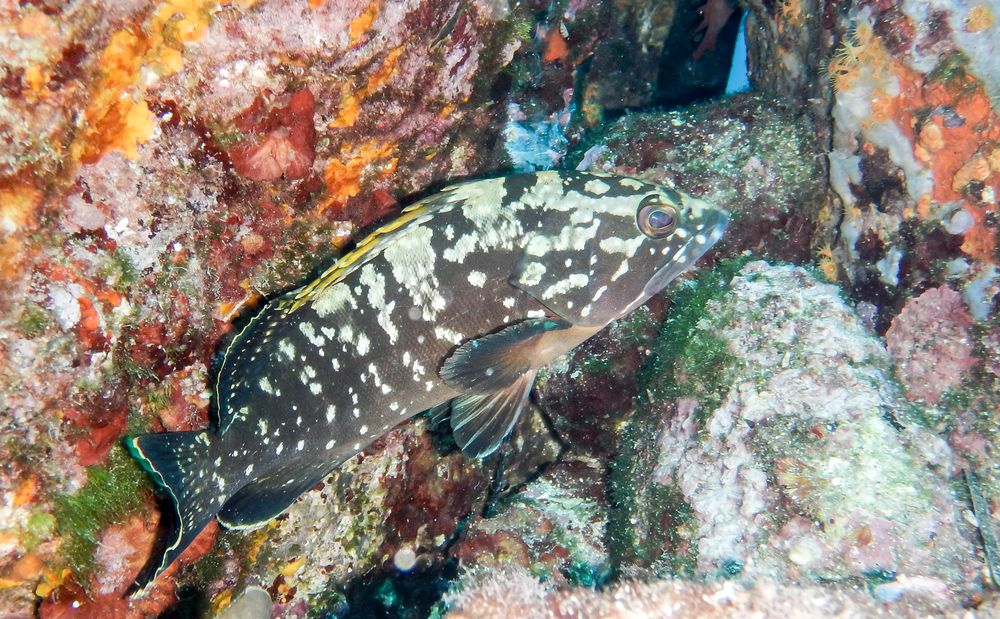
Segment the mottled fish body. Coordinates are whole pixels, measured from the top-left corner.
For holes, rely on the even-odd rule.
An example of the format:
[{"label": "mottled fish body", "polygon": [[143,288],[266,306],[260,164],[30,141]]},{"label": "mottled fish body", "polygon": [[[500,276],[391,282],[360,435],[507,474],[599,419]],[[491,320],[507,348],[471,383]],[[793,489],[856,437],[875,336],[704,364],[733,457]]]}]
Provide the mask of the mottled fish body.
[{"label": "mottled fish body", "polygon": [[391,428],[417,413],[450,401],[450,422],[457,444],[471,457],[484,457],[496,449],[515,423],[538,369],[640,305],[690,266],[722,236],[729,214],[695,198],[632,178],[553,171],[458,184],[405,209],[399,218],[374,232],[314,282],[269,301],[227,348],[216,383],[217,417],[214,430],[152,434],[129,439],[128,447],[172,498],[178,520],[162,557],[149,567],[149,580],[164,570],[214,516],[229,529],[257,528],[281,513],[300,495]]}]

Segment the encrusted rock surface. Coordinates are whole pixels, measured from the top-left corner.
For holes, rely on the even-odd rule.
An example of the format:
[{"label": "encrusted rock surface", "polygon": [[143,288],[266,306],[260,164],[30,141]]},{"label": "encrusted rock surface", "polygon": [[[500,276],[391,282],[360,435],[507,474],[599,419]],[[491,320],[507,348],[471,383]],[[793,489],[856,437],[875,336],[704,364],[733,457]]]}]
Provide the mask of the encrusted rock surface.
[{"label": "encrusted rock surface", "polygon": [[631,419],[614,479],[625,511],[617,517],[618,541],[625,543],[623,569],[648,568],[659,574],[735,575],[799,581],[833,581],[867,577],[878,583],[900,577],[927,579],[925,585],[940,589],[974,587],[979,563],[972,544],[973,532],[962,520],[963,507],[949,487],[951,452],[946,443],[926,426],[926,414],[908,404],[893,377],[889,357],[882,343],[862,326],[835,286],[821,282],[802,268],[751,262],[729,280],[695,282],[673,311],[700,317],[666,322],[648,387],[649,400]]},{"label": "encrusted rock surface", "polygon": [[[945,600],[932,598],[921,600],[906,608],[888,607],[855,590],[834,590],[813,585],[790,588],[765,580],[746,587],[727,581],[707,584],[687,581],[625,582],[599,592],[584,588],[557,590],[539,581],[523,570],[508,570],[494,573],[474,575],[464,580],[462,589],[447,596],[453,609],[447,616],[456,619],[500,619],[510,617],[530,619],[663,617],[675,618],[784,617],[791,619],[810,619],[816,617],[834,617],[845,619],[880,617],[922,618],[929,616],[962,616],[962,608]],[[980,616],[988,618],[991,608],[984,608]]]}]

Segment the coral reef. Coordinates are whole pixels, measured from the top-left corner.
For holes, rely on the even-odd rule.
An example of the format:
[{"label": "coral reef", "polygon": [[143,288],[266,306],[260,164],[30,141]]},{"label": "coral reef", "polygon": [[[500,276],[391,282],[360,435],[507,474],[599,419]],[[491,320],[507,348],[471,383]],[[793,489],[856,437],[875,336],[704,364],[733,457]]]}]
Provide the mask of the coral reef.
[{"label": "coral reef", "polygon": [[[745,588],[730,582],[708,584],[683,581],[626,582],[601,592],[585,589],[556,590],[539,581],[524,570],[510,570],[473,575],[462,582],[463,588],[447,597],[453,609],[447,616],[456,619],[521,617],[526,619],[543,618],[621,618],[632,617],[721,618],[738,616],[784,617],[804,619],[821,616],[856,618],[886,616],[914,618],[946,614],[958,616],[962,609],[941,599],[929,598],[909,607],[886,610],[884,606],[861,593],[850,589],[838,591],[813,585],[787,589],[765,579]],[[985,608],[981,616],[987,617],[990,610]]]},{"label": "coral reef", "polygon": [[463,571],[519,565],[551,583],[590,586],[601,584],[611,570],[603,540],[607,509],[605,502],[604,466],[598,459],[582,457],[564,459],[548,468],[543,475],[503,499],[490,517],[479,517],[470,522],[449,552],[458,560]]},{"label": "coral reef", "polygon": [[921,414],[906,404],[892,378],[888,355],[877,339],[865,331],[833,286],[818,282],[802,268],[751,262],[730,281],[707,277],[679,299],[667,318],[646,389],[650,399],[629,422],[612,490],[624,512],[616,516],[615,542],[624,545],[622,569],[647,568],[661,574],[724,574],[792,580],[883,579],[922,578],[944,587],[971,587],[978,564],[960,515],[961,507],[948,487],[950,453],[947,444],[922,425]]},{"label": "coral reef", "polygon": [[982,65],[983,51],[997,35],[997,24],[988,5],[933,7],[930,3],[915,1],[889,7],[866,3],[852,5],[841,27],[840,42],[827,70],[834,89],[830,180],[837,202],[822,218],[831,260],[839,266],[830,273],[846,279],[855,299],[871,302],[878,310],[876,326],[882,332],[907,299],[907,292],[945,284],[962,292],[973,318],[984,320],[992,314],[997,289],[996,254],[996,198],[1000,177],[992,164],[994,145],[1000,136],[1000,123],[993,103],[998,87],[995,71]]},{"label": "coral reef", "polygon": [[[491,156],[489,145],[504,123],[503,114],[478,112],[521,40],[516,34],[520,16],[490,2],[456,7],[440,2],[385,3],[255,2],[226,4],[172,1],[115,5],[4,6],[0,106],[0,202],[2,207],[0,332],[3,457],[8,464],[0,480],[4,501],[1,608],[31,609],[39,597],[73,601],[72,587],[94,597],[133,576],[143,558],[112,564],[97,550],[116,547],[116,529],[130,526],[136,549],[152,543],[156,526],[134,527],[132,518],[155,508],[145,475],[120,473],[115,444],[125,432],[201,427],[208,419],[212,358],[237,314],[331,261],[354,229],[394,210],[396,198],[441,180],[480,173]],[[173,585],[151,595],[162,607],[173,602]],[[132,612],[156,612],[153,602]]]},{"label": "coral reef", "polygon": [[922,400],[935,405],[947,390],[959,386],[964,375],[976,362],[972,352],[972,338],[970,330],[973,321],[958,293],[946,287],[939,287],[927,291],[908,302],[893,320],[885,336],[887,348],[893,358],[896,374],[902,382],[909,398]]},{"label": "coral reef", "polygon": [[[0,5],[0,460],[0,616],[142,616],[254,612],[262,616],[447,612],[454,616],[607,616],[674,607],[676,615],[996,615],[996,514],[1000,512],[1000,255],[997,238],[1000,185],[1000,67],[994,58],[1000,27],[998,2],[746,0],[751,92],[680,109],[650,109],[716,93],[724,81],[738,16],[726,0],[683,1],[307,0],[139,0],[103,4],[37,1]],[[479,463],[462,458],[447,435],[422,418],[391,431],[261,531],[241,533],[211,527],[144,597],[124,596],[155,542],[160,522],[157,494],[119,444],[123,434],[200,428],[210,421],[214,356],[260,302],[329,265],[353,237],[413,198],[455,179],[554,166],[636,175],[696,195],[732,211],[731,227],[702,271],[542,372],[530,408],[497,459]]]},{"label": "coral reef", "polygon": [[354,578],[375,569],[393,572],[399,569],[429,568],[442,561],[462,518],[482,504],[487,484],[478,464],[453,451],[443,456],[434,449],[424,421],[398,427],[372,446],[373,455],[361,454],[337,469],[318,490],[308,493],[277,520],[249,538],[246,561],[225,548],[207,558],[204,563],[217,565],[218,579],[208,589],[226,596],[234,583],[255,583],[272,591],[275,603],[292,610],[306,602],[316,603]]}]

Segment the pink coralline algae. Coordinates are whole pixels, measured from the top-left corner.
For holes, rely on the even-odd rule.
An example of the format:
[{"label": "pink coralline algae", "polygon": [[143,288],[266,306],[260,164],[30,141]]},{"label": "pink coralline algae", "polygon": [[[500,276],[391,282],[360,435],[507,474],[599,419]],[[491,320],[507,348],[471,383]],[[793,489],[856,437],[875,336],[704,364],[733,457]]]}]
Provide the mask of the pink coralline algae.
[{"label": "pink coralline algae", "polygon": [[230,153],[234,168],[240,175],[253,180],[272,180],[283,177],[290,179],[304,178],[310,172],[315,156],[316,131],[313,122],[315,100],[309,90],[301,90],[291,96],[287,105],[263,115],[263,98],[259,97],[234,121],[237,127],[248,134]]},{"label": "pink coralline algae", "polygon": [[[882,616],[887,612],[882,606],[855,589],[841,591],[813,586],[786,588],[765,579],[748,587],[732,582],[698,583],[675,580],[644,582],[624,582],[600,592],[584,588],[557,590],[539,581],[525,570],[511,569],[471,575],[467,580],[467,587],[448,596],[451,608],[448,616],[457,619],[486,619],[516,617],[523,619],[667,617],[704,619],[754,616],[805,619],[815,617],[836,617],[848,619]],[[958,616],[959,608],[929,593],[918,603],[903,609],[893,608],[888,617]]]},{"label": "pink coralline algae", "polygon": [[969,329],[974,322],[964,305],[960,294],[943,286],[928,290],[905,305],[902,311],[893,321],[885,337],[897,376],[902,381],[908,398],[912,400],[923,400],[932,404],[938,403],[946,391],[959,385],[964,375],[976,362],[972,354],[973,344]]}]

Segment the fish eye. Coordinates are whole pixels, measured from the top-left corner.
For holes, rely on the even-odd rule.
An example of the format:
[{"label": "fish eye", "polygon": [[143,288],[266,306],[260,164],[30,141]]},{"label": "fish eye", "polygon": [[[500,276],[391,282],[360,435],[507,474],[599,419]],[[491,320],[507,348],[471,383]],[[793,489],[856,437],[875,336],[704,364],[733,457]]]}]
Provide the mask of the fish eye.
[{"label": "fish eye", "polygon": [[671,206],[661,201],[660,196],[650,196],[641,202],[637,215],[637,224],[642,233],[651,238],[658,239],[669,235],[675,230],[677,223],[677,211]]}]

